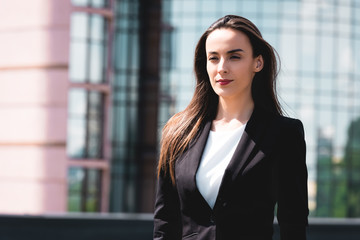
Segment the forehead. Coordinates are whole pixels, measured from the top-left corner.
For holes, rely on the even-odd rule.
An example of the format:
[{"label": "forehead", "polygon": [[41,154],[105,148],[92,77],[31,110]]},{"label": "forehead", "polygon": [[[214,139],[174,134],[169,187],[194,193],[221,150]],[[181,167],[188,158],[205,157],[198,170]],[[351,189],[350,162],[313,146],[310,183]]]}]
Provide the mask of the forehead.
[{"label": "forehead", "polygon": [[222,29],[217,29],[210,33],[207,39],[205,44],[206,50],[207,52],[212,51],[218,51],[222,50],[226,51],[231,50],[235,48],[240,48],[244,50],[244,51],[248,50],[252,50],[251,44],[249,39],[246,34],[240,31],[232,29],[226,28],[220,28]]}]

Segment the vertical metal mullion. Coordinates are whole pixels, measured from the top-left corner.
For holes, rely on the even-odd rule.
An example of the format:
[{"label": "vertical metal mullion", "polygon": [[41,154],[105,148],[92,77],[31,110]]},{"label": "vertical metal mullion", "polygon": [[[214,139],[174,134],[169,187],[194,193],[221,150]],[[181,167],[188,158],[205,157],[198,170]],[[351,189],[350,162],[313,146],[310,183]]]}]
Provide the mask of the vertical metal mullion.
[{"label": "vertical metal mullion", "polygon": [[[84,158],[88,158],[89,156],[89,139],[90,135],[89,132],[90,106],[90,94],[88,90],[85,90],[86,98],[86,117],[85,115],[86,120],[85,143],[85,153]],[[90,74],[89,76],[90,71],[89,66],[90,66],[91,52],[91,37],[90,39],[91,33],[91,14],[88,14],[89,17],[88,22],[88,30],[89,28],[87,39],[86,37],[87,49],[86,69],[86,76],[85,83],[90,83]]]},{"label": "vertical metal mullion", "polygon": [[[89,150],[90,126],[89,122],[91,117],[90,114],[90,102],[91,100],[90,91],[89,91],[85,89],[86,99],[86,117],[85,115],[86,121],[85,142],[85,153],[84,158],[89,158]],[[85,83],[90,83],[90,76],[91,42],[91,30],[92,32],[91,26],[92,21],[91,14],[88,14],[89,17],[88,22],[88,30],[89,28],[87,39],[86,37],[87,49],[86,70],[86,76]],[[84,177],[82,185],[83,186],[82,190],[81,201],[82,205],[81,206],[81,211],[85,212],[87,211],[86,204],[88,195],[89,187],[88,180],[89,182],[89,172],[88,174],[89,169],[83,167],[84,171]]]},{"label": "vertical metal mullion", "polygon": [[[160,64],[157,60],[154,63],[153,59],[160,59],[161,17],[161,0],[141,0],[139,3],[139,29],[138,29],[140,49],[139,51],[140,65],[138,93],[137,112],[137,136],[135,149],[136,153],[134,161],[136,169],[134,180],[136,184],[136,205],[135,210],[139,212],[151,212],[154,203],[148,199],[149,195],[153,199],[155,184],[154,168],[157,158],[157,131],[159,100],[158,101],[160,78]],[[153,46],[150,48],[145,46]]]},{"label": "vertical metal mullion", "polygon": [[[132,128],[132,115],[131,111],[134,107],[136,103],[129,96],[134,90],[130,84],[127,80],[125,89],[120,88],[120,92],[125,90],[127,96],[125,102],[119,104],[124,106],[126,114],[126,120],[127,132],[126,134],[127,138],[125,144],[127,149],[123,160],[121,160],[121,164],[123,169],[124,176],[122,176],[123,182],[123,194],[129,194],[129,188],[131,188],[131,176],[133,173],[132,165],[134,144],[136,140],[136,136],[131,132]],[[126,49],[126,54],[127,63],[131,63],[133,57],[131,53],[134,42],[133,39],[137,29],[133,26],[138,19],[138,13],[137,15],[136,5],[132,2],[128,1],[126,6],[127,8],[127,14],[124,14],[124,17],[128,22],[128,25],[124,28],[124,32],[126,32],[126,40],[129,45]],[[123,201],[123,205],[121,206],[122,210],[126,212],[130,210],[131,205],[128,200],[128,197]],[[127,77],[130,75],[136,74],[136,71],[132,71],[128,64],[124,70]],[[137,18],[133,22],[128,20],[132,17]]]},{"label": "vertical metal mullion", "polygon": [[[110,124],[109,118],[112,107],[111,101],[112,97],[112,78],[113,74],[112,57],[113,39],[114,33],[114,14],[113,17],[105,19],[108,21],[106,35],[107,33],[107,46],[103,49],[107,49],[107,55],[105,79],[104,85],[105,84],[109,85],[109,92],[104,94],[103,101],[104,106],[103,111],[103,124],[102,135],[103,139],[102,144],[102,152],[104,160],[107,162],[109,167],[105,170],[101,171],[99,179],[102,182],[98,185],[102,187],[99,192],[100,198],[100,208],[101,212],[108,212],[109,210],[110,179],[111,166],[110,162],[111,158],[111,146],[109,130]],[[115,5],[114,0],[109,0],[109,4],[108,8],[115,14]]]}]

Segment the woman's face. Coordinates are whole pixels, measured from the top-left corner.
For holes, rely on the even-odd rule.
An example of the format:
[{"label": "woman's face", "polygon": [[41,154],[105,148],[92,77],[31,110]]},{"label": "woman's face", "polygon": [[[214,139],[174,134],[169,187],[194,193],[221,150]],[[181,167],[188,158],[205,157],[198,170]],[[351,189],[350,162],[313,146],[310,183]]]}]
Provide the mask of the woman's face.
[{"label": "woman's face", "polygon": [[263,63],[261,55],[254,58],[251,44],[248,37],[242,32],[228,28],[223,28],[221,29],[217,29],[210,33],[206,41],[207,67],[207,72],[213,89],[220,98],[231,99],[251,98],[251,86],[254,75],[262,69]]}]

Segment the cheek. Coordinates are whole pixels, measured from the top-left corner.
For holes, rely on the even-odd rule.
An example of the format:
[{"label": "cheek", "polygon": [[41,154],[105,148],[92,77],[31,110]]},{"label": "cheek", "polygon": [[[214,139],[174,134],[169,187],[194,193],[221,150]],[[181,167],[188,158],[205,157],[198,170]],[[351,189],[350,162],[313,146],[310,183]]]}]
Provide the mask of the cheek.
[{"label": "cheek", "polygon": [[214,71],[216,75],[216,71],[213,65],[209,64],[207,64],[207,72],[210,79],[210,80],[214,78]]}]

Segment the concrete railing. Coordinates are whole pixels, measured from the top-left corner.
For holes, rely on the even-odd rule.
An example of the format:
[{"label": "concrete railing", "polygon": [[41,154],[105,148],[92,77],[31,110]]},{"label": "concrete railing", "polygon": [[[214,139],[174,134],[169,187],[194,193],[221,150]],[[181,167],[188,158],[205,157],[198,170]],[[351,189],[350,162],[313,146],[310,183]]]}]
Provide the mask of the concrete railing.
[{"label": "concrete railing", "polygon": [[[151,240],[153,227],[152,218],[152,214],[66,214],[60,215],[44,215],[40,216],[20,215],[0,215],[0,239],[3,240],[99,240]],[[360,219],[341,219],[319,218],[309,218],[308,240],[360,240]],[[279,240],[278,224],[274,223],[275,227],[274,240]]]}]

